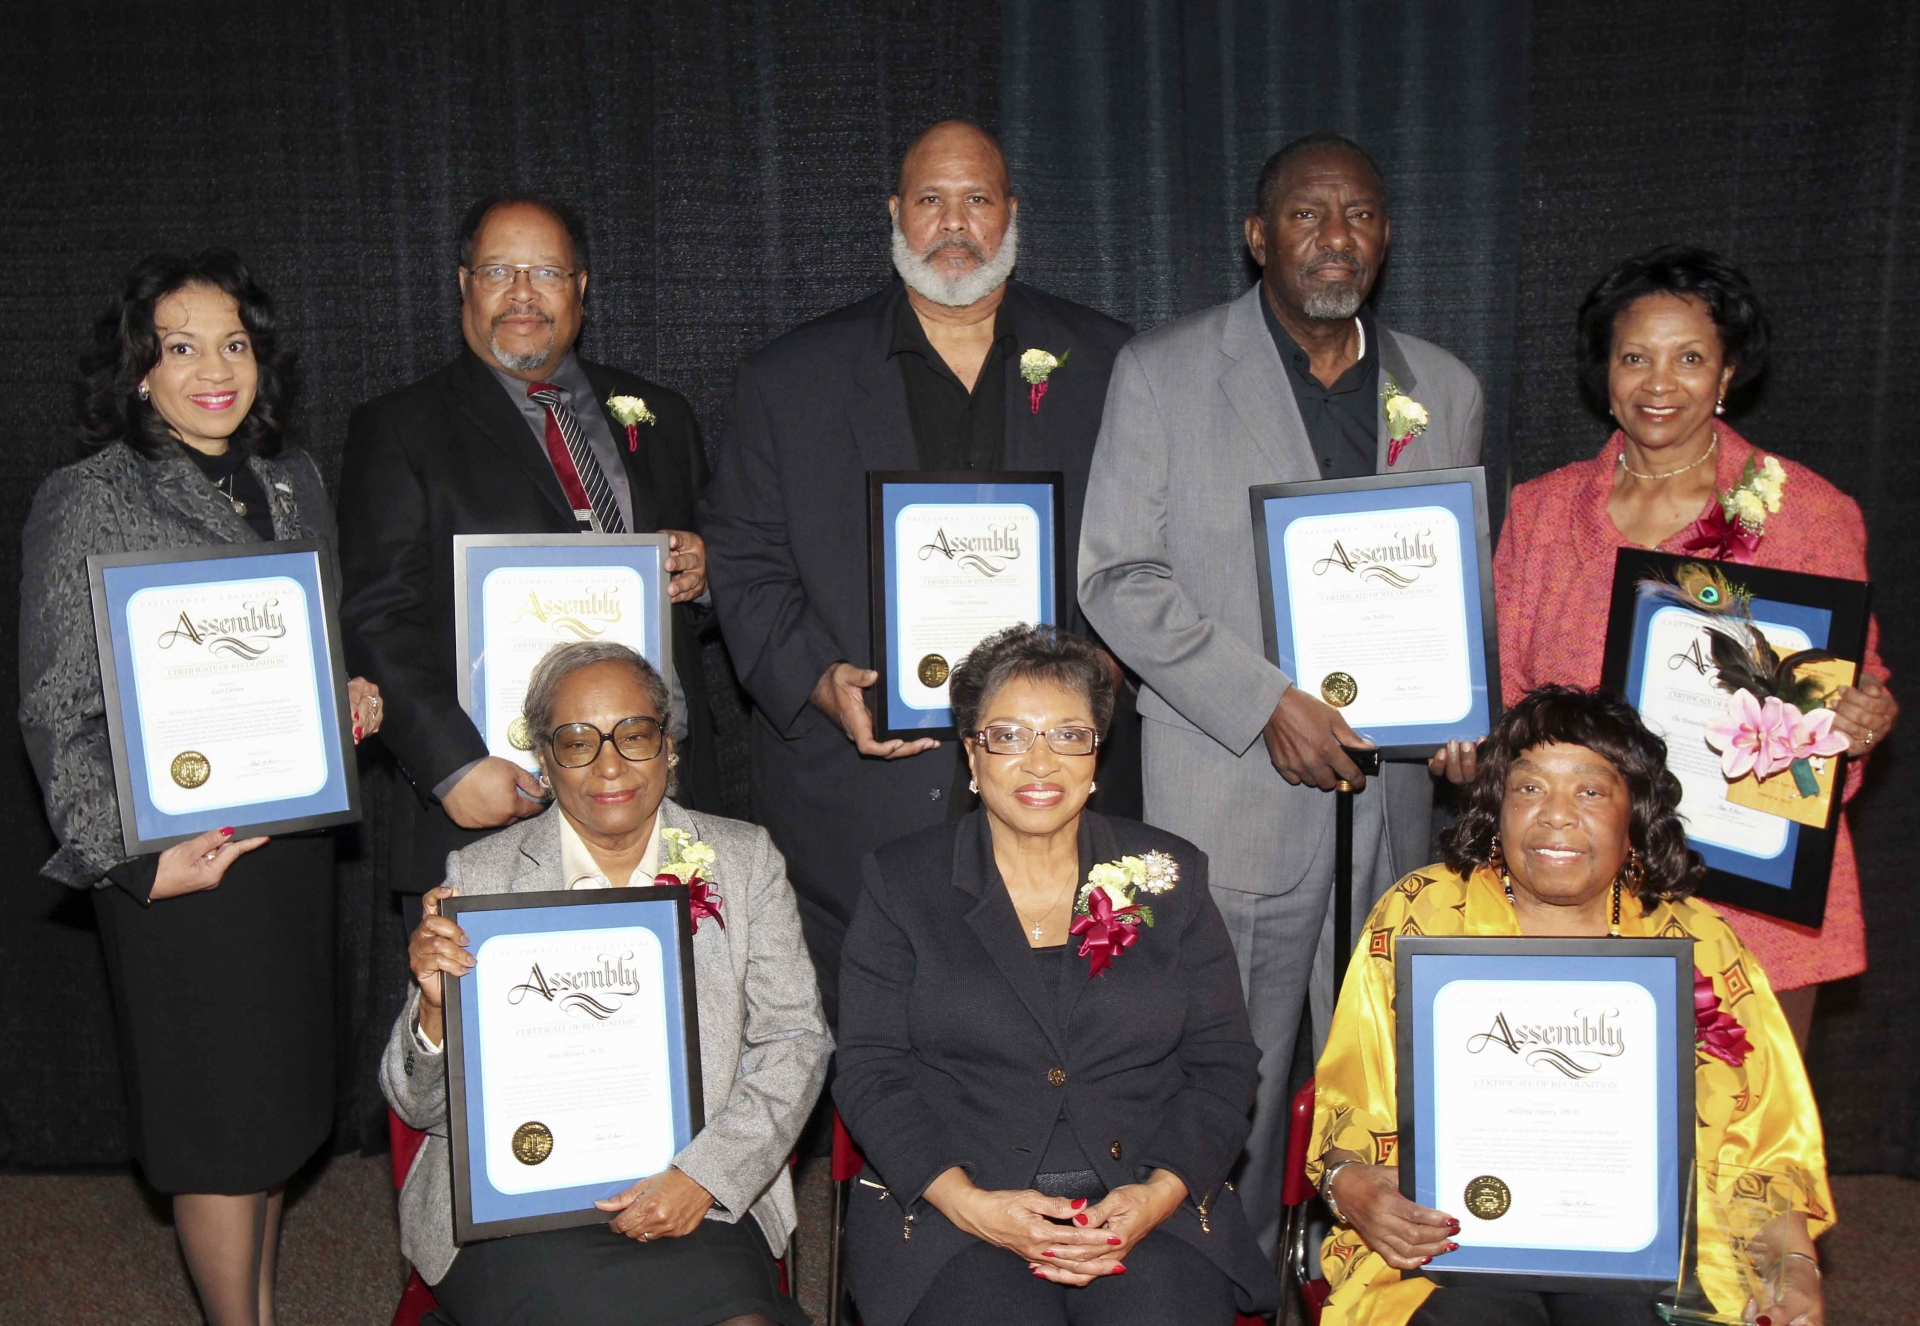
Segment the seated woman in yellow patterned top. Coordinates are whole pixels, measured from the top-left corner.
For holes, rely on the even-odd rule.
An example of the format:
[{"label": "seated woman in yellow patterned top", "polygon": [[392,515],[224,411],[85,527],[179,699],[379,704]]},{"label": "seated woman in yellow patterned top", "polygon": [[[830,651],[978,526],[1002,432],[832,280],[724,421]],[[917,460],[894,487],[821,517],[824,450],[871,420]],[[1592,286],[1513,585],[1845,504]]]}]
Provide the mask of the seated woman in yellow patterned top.
[{"label": "seated woman in yellow patterned top", "polygon": [[[1321,1255],[1334,1289],[1321,1326],[1572,1326],[1658,1322],[1650,1303],[1640,1298],[1441,1288],[1414,1272],[1455,1248],[1458,1219],[1403,1198],[1398,1189],[1393,945],[1399,935],[1692,937],[1697,975],[1711,979],[1697,989],[1696,1145],[1704,1286],[1722,1310],[1768,1326],[1823,1326],[1823,1300],[1813,1237],[1833,1221],[1820,1124],[1800,1056],[1764,973],[1719,914],[1689,896],[1701,871],[1678,815],[1680,784],[1666,769],[1665,746],[1622,701],[1601,693],[1545,686],[1514,706],[1480,747],[1477,777],[1467,786],[1462,817],[1446,838],[1447,862],[1407,876],[1375,906],[1345,983],[1318,1071],[1310,1173],[1339,1220]],[[1740,1244],[1713,1213],[1730,1205],[1714,1188],[1738,1172],[1747,1209],[1773,1212],[1744,1252],[1766,1281],[1751,1306],[1727,1262]]]}]

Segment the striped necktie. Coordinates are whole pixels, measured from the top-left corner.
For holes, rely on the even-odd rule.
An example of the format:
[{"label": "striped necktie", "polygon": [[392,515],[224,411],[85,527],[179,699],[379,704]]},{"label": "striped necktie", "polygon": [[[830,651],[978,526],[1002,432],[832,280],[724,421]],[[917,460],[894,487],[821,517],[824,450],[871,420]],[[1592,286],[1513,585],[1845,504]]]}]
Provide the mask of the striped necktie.
[{"label": "striped necktie", "polygon": [[547,382],[535,382],[529,387],[528,398],[541,404],[546,410],[545,444],[550,459],[577,517],[600,533],[626,533],[626,528],[618,504],[582,430],[558,386]]}]

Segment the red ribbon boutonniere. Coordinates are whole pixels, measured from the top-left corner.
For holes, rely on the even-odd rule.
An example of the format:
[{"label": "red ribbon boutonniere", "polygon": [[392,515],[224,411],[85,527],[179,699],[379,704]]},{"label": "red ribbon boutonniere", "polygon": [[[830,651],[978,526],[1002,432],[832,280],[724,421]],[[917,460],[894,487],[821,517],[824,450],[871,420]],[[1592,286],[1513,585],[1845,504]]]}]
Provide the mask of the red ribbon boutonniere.
[{"label": "red ribbon boutonniere", "polygon": [[717,859],[713,848],[684,830],[670,827],[659,832],[666,859],[655,876],[655,883],[662,886],[684,885],[689,889],[692,930],[697,934],[699,921],[710,917],[724,929],[725,923],[720,911],[722,898],[703,876],[703,870],[712,867]]},{"label": "red ribbon boutonniere", "polygon": [[1116,909],[1103,888],[1095,887],[1088,893],[1086,913],[1078,917],[1071,926],[1071,933],[1083,937],[1077,956],[1090,958],[1089,978],[1100,976],[1118,954],[1122,953],[1138,939],[1139,908],[1132,904]]},{"label": "red ribbon boutonniere", "polygon": [[1742,1024],[1723,1009],[1710,977],[1696,970],[1694,989],[1694,1004],[1696,1016],[1696,1046],[1707,1054],[1736,1067],[1741,1065],[1754,1048],[1747,1039]]},{"label": "red ribbon boutonniere", "polygon": [[1030,412],[1038,415],[1043,400],[1049,388],[1049,379],[1051,374],[1066,363],[1071,353],[1071,349],[1057,357],[1045,350],[1034,348],[1023,351],[1019,363],[1022,378],[1029,384]]},{"label": "red ribbon boutonniere", "polygon": [[1687,554],[1743,564],[1752,564],[1769,515],[1779,511],[1787,475],[1779,459],[1754,453],[1747,458],[1738,481],[1728,493],[1716,489],[1714,506],[1687,530],[1680,550]]},{"label": "red ribbon boutonniere", "polygon": [[655,877],[656,885],[667,887],[680,885],[684,882],[689,891],[692,931],[697,934],[699,924],[702,919],[711,918],[724,929],[726,924],[720,912],[723,899],[697,872],[685,880],[672,873],[662,872]]},{"label": "red ribbon boutonniere", "polygon": [[657,423],[657,417],[647,406],[643,398],[627,395],[615,395],[608,398],[607,405],[609,412],[625,429],[630,453],[637,451],[639,425],[643,423],[650,425]]},{"label": "red ribbon boutonniere", "polygon": [[1383,397],[1383,408],[1387,424],[1388,440],[1387,466],[1391,469],[1409,443],[1425,431],[1429,423],[1429,416],[1424,406],[1405,394],[1390,372],[1384,374]]},{"label": "red ribbon boutonniere", "polygon": [[1730,520],[1717,501],[1708,514],[1701,517],[1687,530],[1680,545],[1680,551],[1687,555],[1704,557],[1713,560],[1747,564],[1753,564],[1761,535],[1746,528],[1736,520]]}]

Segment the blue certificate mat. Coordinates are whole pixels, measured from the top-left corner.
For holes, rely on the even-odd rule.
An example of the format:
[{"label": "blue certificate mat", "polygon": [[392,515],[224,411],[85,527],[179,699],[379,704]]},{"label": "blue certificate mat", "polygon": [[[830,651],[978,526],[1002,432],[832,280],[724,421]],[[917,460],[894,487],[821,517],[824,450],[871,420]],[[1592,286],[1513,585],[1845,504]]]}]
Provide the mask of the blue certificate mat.
[{"label": "blue certificate mat", "polygon": [[331,563],[317,541],[282,542],[88,557],[95,626],[125,848],[130,855],[150,853],[216,828],[234,826],[238,838],[320,828],[361,818]]},{"label": "blue certificate mat", "polygon": [[968,472],[876,472],[869,475],[873,653],[882,680],[872,689],[876,738],[955,736],[947,683],[953,669],[981,639],[1015,624],[1055,624],[1061,621],[1064,551],[1063,480],[1058,473]]},{"label": "blue certificate mat", "polygon": [[461,535],[454,538],[458,699],[487,743],[489,753],[537,772],[522,712],[530,673],[554,646],[585,641],[608,641],[627,645],[647,659],[673,687],[667,536],[663,534],[608,535],[564,534],[560,535]]},{"label": "blue certificate mat", "polygon": [[704,1124],[688,891],[680,886],[607,891],[494,894],[447,899],[442,910],[465,930],[476,965],[464,977],[446,980],[450,1134],[457,1241],[607,1221],[594,1204],[665,1168]]},{"label": "blue certificate mat", "polygon": [[1395,942],[1400,1183],[1405,1197],[1459,1219],[1458,1250],[1438,1258],[1422,1273],[1446,1285],[1651,1294],[1678,1281],[1684,1250],[1684,1200],[1693,1163],[1694,1077],[1692,942],[1684,939],[1403,938]]},{"label": "blue certificate mat", "polygon": [[1268,658],[1299,687],[1338,709],[1357,733],[1378,745],[1384,757],[1425,758],[1451,739],[1484,737],[1499,711],[1498,657],[1483,469],[1477,467],[1326,481],[1261,485],[1250,490],[1258,577]]}]

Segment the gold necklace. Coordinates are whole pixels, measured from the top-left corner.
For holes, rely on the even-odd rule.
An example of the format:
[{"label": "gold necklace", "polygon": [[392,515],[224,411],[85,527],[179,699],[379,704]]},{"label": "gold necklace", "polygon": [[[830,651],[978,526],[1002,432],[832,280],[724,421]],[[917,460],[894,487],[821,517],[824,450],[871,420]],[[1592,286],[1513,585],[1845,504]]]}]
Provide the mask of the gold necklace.
[{"label": "gold necklace", "polygon": [[1643,480],[1661,480],[1679,475],[1698,467],[1714,456],[1717,450],[1717,434],[1715,434],[1703,455],[1687,465],[1672,471],[1657,473],[1643,473],[1632,469],[1627,463],[1625,444],[1619,457],[1619,463],[1622,469],[1631,476]]},{"label": "gold necklace", "polygon": [[[1621,887],[1618,877],[1611,884],[1611,910],[1608,937],[1613,938],[1620,937]],[[1501,880],[1506,899],[1510,906],[1514,907],[1517,915],[1517,905],[1510,876],[1503,868],[1501,875]]]}]

